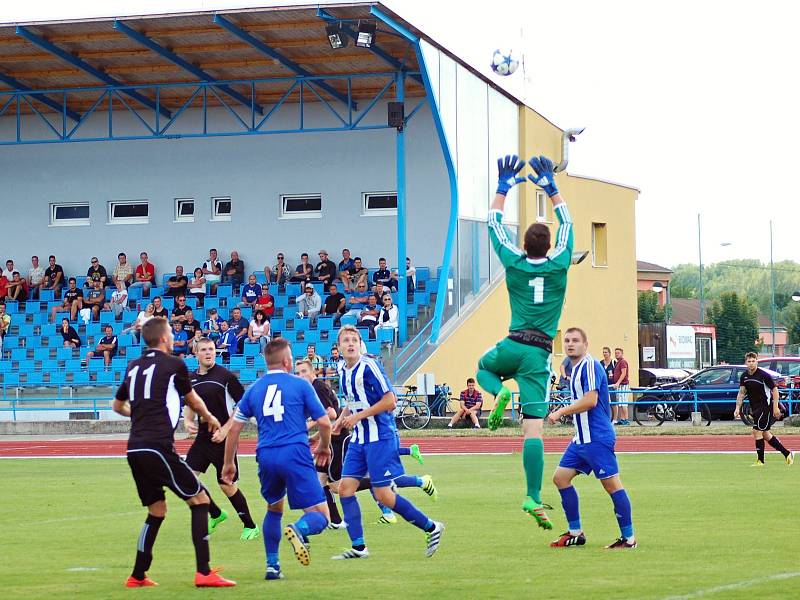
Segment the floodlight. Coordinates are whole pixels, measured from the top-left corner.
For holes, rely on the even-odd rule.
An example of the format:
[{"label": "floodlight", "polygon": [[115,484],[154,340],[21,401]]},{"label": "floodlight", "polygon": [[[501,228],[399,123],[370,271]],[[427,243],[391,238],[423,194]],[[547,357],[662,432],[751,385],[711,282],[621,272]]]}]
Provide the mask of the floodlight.
[{"label": "floodlight", "polygon": [[326,26],[326,34],[332,49],[334,50],[346,47],[348,43],[348,39],[342,30],[341,23],[337,23],[335,24],[330,24]]},{"label": "floodlight", "polygon": [[374,44],[376,31],[377,28],[376,23],[367,21],[363,22],[359,21],[357,38],[355,43],[357,47],[369,48]]}]

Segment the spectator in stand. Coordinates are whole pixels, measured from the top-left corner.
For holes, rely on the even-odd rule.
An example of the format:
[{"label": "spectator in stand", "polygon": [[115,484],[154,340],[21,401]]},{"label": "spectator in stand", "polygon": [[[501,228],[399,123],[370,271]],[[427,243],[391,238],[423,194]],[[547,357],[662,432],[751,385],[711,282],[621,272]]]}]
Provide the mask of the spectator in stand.
[{"label": "spectator in stand", "polygon": [[0,356],[2,356],[3,339],[10,329],[11,324],[12,320],[10,315],[6,314],[6,307],[4,303],[0,303]]},{"label": "spectator in stand", "polygon": [[117,338],[113,332],[113,327],[107,324],[104,328],[104,336],[98,343],[95,350],[87,352],[86,359],[87,362],[96,355],[102,354],[106,368],[111,365],[111,360],[116,354],[118,345]]},{"label": "spectator in stand", "polygon": [[13,273],[15,270],[14,266],[14,262],[11,258],[6,261],[6,268],[2,271],[2,275],[6,277],[9,281],[13,278]]},{"label": "spectator in stand", "polygon": [[[379,260],[379,267],[372,277],[373,286],[379,282],[391,289],[393,284],[396,285],[396,280],[392,279],[391,273],[387,267],[387,263],[386,258],[382,257]],[[392,290],[396,292],[396,289]]]},{"label": "spectator in stand", "polygon": [[184,324],[187,318],[186,316],[187,312],[191,310],[187,305],[185,296],[181,295],[176,298],[176,303],[171,313],[170,321],[172,325],[178,322]]},{"label": "spectator in stand", "polygon": [[332,283],[329,287],[329,296],[326,298],[321,310],[321,314],[326,315],[332,315],[334,327],[339,327],[341,316],[346,312],[346,299],[344,295],[339,292],[336,284]]},{"label": "spectator in stand", "polygon": [[105,291],[102,282],[98,279],[93,282],[93,287],[86,293],[83,308],[89,309],[91,312],[91,318],[95,320],[99,319],[100,312],[105,303]]},{"label": "spectator in stand", "polygon": [[140,257],[141,263],[136,267],[135,274],[135,281],[130,287],[142,287],[143,295],[148,296],[151,288],[155,280],[155,268],[153,264],[149,263],[148,254],[145,252],[141,252]]},{"label": "spectator in stand", "polygon": [[612,419],[615,425],[627,426],[631,424],[628,418],[628,409],[627,404],[630,398],[629,375],[628,363],[624,357],[622,348],[616,347],[615,354],[616,364],[613,371],[613,381],[609,386],[610,389],[614,389],[617,393],[611,396],[611,400],[618,404],[612,406]]},{"label": "spectator in stand", "polygon": [[313,278],[313,266],[308,262],[309,258],[307,253],[301,253],[301,262],[297,266],[290,280],[292,282],[310,282]]},{"label": "spectator in stand", "polygon": [[9,294],[9,280],[4,274],[0,273],[0,301],[5,302]]},{"label": "spectator in stand", "polygon": [[277,254],[277,263],[270,269],[268,265],[264,267],[264,272],[267,282],[277,283],[279,286],[283,286],[289,280],[291,273],[289,268],[284,261],[284,255],[282,251]]},{"label": "spectator in stand", "polygon": [[234,331],[228,325],[227,321],[220,321],[220,334],[216,342],[216,348],[221,350],[222,359],[228,362],[230,358],[231,351],[235,352],[238,345],[238,341]]},{"label": "spectator in stand", "polygon": [[[142,326],[154,316],[154,303],[149,303],[145,308],[145,309],[139,312],[136,319],[132,325],[121,332],[124,333],[131,333],[136,341],[137,344],[140,343]],[[121,281],[117,284],[124,287],[124,285]]]},{"label": "spectator in stand", "polygon": [[331,354],[326,364],[326,378],[327,378],[332,390],[336,391],[339,390],[338,365],[341,359],[338,348],[335,344],[331,349]]},{"label": "spectator in stand", "polygon": [[56,263],[56,257],[53,255],[49,255],[49,266],[45,270],[45,276],[40,286],[40,290],[52,290],[56,299],[60,296],[61,289],[63,286],[64,276],[64,272],[62,267]]},{"label": "spectator in stand", "polygon": [[94,281],[100,281],[103,287],[107,286],[109,284],[108,279],[107,272],[104,266],[100,264],[97,257],[91,257],[91,264],[87,272],[87,278],[83,287],[92,288]]},{"label": "spectator in stand", "polygon": [[221,280],[222,269],[222,265],[217,256],[217,250],[213,248],[209,250],[209,259],[204,262],[202,266],[202,272],[207,283],[211,285],[211,293],[215,295],[217,287]]},{"label": "spectator in stand", "polygon": [[[413,299],[415,288],[415,278],[416,269],[412,264],[410,258],[406,257],[406,285],[407,297],[409,301],[413,301]],[[399,290],[399,275],[396,269],[392,271],[393,287],[397,290]]]},{"label": "spectator in stand", "polygon": [[256,276],[251,274],[248,278],[248,284],[243,287],[241,291],[241,301],[238,306],[242,308],[248,307],[251,308],[255,308],[259,297],[261,293],[261,287],[257,282]]},{"label": "spectator in stand", "polygon": [[202,333],[201,323],[195,319],[192,308],[187,306],[183,322],[183,329],[186,333],[189,340],[193,339],[196,331],[200,331]]},{"label": "spectator in stand", "polygon": [[270,323],[266,318],[265,314],[260,310],[256,310],[248,327],[247,336],[249,343],[259,343],[262,355],[270,339]]},{"label": "spectator in stand", "polygon": [[342,281],[343,291],[348,292],[355,288],[354,287],[356,282],[352,281],[353,288],[351,288],[351,280],[350,278],[351,274],[355,272],[355,264],[351,256],[350,250],[345,247],[342,251],[342,259],[337,266],[338,272],[338,278]]},{"label": "spectator in stand", "polygon": [[23,302],[27,300],[28,294],[27,282],[21,278],[20,274],[17,270],[12,273],[12,279],[8,282],[7,299],[12,301]]},{"label": "spectator in stand", "polygon": [[188,283],[188,290],[192,297],[196,298],[198,308],[202,308],[204,305],[204,301],[206,294],[206,280],[204,276],[203,269],[198,267],[194,271],[192,280]]},{"label": "spectator in stand", "polygon": [[367,305],[360,311],[357,324],[367,326],[369,331],[369,339],[373,341],[376,337],[375,328],[377,326],[380,309],[377,305],[377,298],[374,294],[370,294],[369,296]]},{"label": "spectator in stand", "polygon": [[391,295],[387,293],[382,296],[382,307],[379,313],[377,328],[380,329],[391,329],[396,332],[398,328],[398,322],[399,312],[398,307],[393,304]]},{"label": "spectator in stand", "polygon": [[63,347],[68,348],[79,348],[81,345],[81,340],[77,332],[70,324],[69,320],[67,318],[62,319],[61,326],[59,331],[63,339]]},{"label": "spectator in stand", "polygon": [[175,274],[171,276],[167,279],[166,286],[164,293],[164,297],[176,297],[187,294],[189,282],[184,273],[184,267],[178,264],[175,268]]},{"label": "spectator in stand", "polygon": [[355,257],[353,260],[353,268],[349,275],[350,285],[350,291],[357,289],[358,284],[363,283],[366,289],[368,281],[368,269],[363,266],[361,257]]},{"label": "spectator in stand", "polygon": [[243,350],[243,345],[246,338],[249,324],[247,320],[243,318],[241,310],[237,307],[232,310],[230,319],[228,319],[229,328],[233,331],[237,339],[237,344],[233,351],[240,354]]},{"label": "spectator in stand", "polygon": [[115,285],[119,282],[121,282],[128,288],[134,281],[134,273],[133,268],[127,261],[126,253],[118,253],[118,264],[114,269],[112,273],[112,280]]},{"label": "spectator in stand", "polygon": [[203,322],[201,327],[204,335],[210,339],[215,340],[219,339],[221,329],[219,317],[217,309],[211,308],[208,312],[208,319]]},{"label": "spectator in stand", "polygon": [[106,303],[104,308],[113,312],[116,319],[119,319],[128,305],[128,293],[126,288],[122,282],[117,282],[116,289],[111,295],[110,302]]},{"label": "spectator in stand", "polygon": [[152,299],[154,309],[153,316],[158,318],[169,319],[169,313],[167,308],[163,305],[161,296],[157,296]]},{"label": "spectator in stand", "polygon": [[369,300],[369,293],[366,288],[366,282],[358,282],[356,291],[352,293],[347,300],[347,307],[348,311],[344,314],[354,316],[358,318],[362,309],[365,307]]},{"label": "spectator in stand", "polygon": [[336,279],[337,273],[337,268],[335,263],[329,259],[327,250],[320,250],[318,254],[321,261],[315,266],[314,275],[315,279],[323,283],[323,289],[327,289],[330,284]]},{"label": "spectator in stand", "polygon": [[269,291],[269,283],[263,283],[260,288],[260,293],[256,303],[256,309],[263,312],[267,321],[270,321],[275,311],[275,303],[274,298]]},{"label": "spectator in stand", "polygon": [[188,337],[187,332],[183,330],[183,321],[175,321],[173,325],[173,354],[180,357],[184,357],[188,350]]},{"label": "spectator in stand", "polygon": [[319,313],[322,307],[322,302],[321,298],[314,288],[312,284],[307,283],[303,294],[297,297],[296,302],[297,311],[296,316],[297,319],[309,318],[311,323],[314,324]]},{"label": "spectator in stand", "polygon": [[31,300],[39,300],[39,295],[40,287],[44,279],[44,269],[39,264],[39,257],[35,255],[31,257],[31,264],[32,266],[29,270],[27,279],[29,292]]},{"label": "spectator in stand", "polygon": [[222,278],[223,283],[232,285],[237,290],[244,282],[244,274],[245,266],[244,262],[240,260],[238,252],[234,250],[231,253],[231,260],[226,263]]},{"label": "spectator in stand", "polygon": [[189,354],[196,356],[199,344],[204,338],[202,331],[198,328],[195,332],[189,343]]},{"label": "spectator in stand", "polygon": [[317,377],[322,377],[323,375],[325,365],[325,361],[323,357],[316,354],[316,348],[315,344],[307,344],[307,359],[311,364]]},{"label": "spectator in stand", "polygon": [[471,420],[474,429],[480,429],[478,417],[482,406],[482,395],[480,391],[476,389],[475,380],[470,377],[467,381],[467,389],[462,391],[460,395],[460,406],[458,410],[454,415],[448,425],[448,428],[451,428],[462,419],[466,420]]},{"label": "spectator in stand", "polygon": [[76,287],[76,278],[70,276],[68,284],[68,289],[64,292],[64,297],[61,304],[53,307],[51,311],[51,321],[55,322],[55,316],[58,311],[69,311],[70,315],[70,321],[75,321],[79,312],[83,307],[83,292]]},{"label": "spectator in stand", "polygon": [[386,286],[381,282],[377,282],[373,287],[371,291],[378,299],[382,299],[385,294],[390,294],[391,292],[390,287]]}]

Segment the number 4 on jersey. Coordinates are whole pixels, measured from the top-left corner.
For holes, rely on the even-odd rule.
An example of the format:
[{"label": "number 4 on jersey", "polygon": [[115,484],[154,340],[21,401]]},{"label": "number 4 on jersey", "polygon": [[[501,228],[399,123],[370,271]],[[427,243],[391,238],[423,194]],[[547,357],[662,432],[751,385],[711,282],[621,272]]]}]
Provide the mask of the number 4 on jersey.
[{"label": "number 4 on jersey", "polygon": [[277,389],[277,385],[273,384],[268,386],[264,399],[263,410],[263,416],[272,416],[275,421],[282,421],[283,419],[284,408],[281,399],[281,391]]},{"label": "number 4 on jersey", "polygon": [[533,300],[534,304],[542,304],[544,297],[544,277],[537,277],[529,280],[529,286],[533,288]]}]

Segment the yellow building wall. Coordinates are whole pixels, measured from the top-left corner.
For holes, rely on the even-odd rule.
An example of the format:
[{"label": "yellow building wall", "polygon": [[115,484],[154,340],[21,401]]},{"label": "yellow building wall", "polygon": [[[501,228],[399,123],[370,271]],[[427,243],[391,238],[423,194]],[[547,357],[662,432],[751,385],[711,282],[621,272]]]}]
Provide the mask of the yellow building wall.
[{"label": "yellow building wall", "polygon": [[[635,203],[639,192],[633,189],[601,181],[561,174],[557,178],[558,186],[568,204],[574,224],[574,250],[590,250],[587,260],[570,268],[565,304],[559,328],[561,332],[572,325],[587,330],[590,353],[600,358],[602,346],[621,347],[629,364],[632,385],[638,384],[637,276],[635,246]],[[478,359],[484,352],[507,334],[510,313],[506,285],[502,284],[488,294],[483,302],[423,363],[417,372],[434,373],[438,383],[447,382],[455,393],[464,388],[467,377],[474,377]],[[520,156],[527,157],[543,154],[558,162],[561,155],[561,130],[527,107],[522,107],[520,115]],[[536,186],[520,185],[520,232],[536,219]],[[592,223],[605,223],[607,238],[607,266],[592,266]],[[555,342],[554,370],[563,359],[560,343]],[[552,210],[548,208],[548,221],[552,220]],[[487,408],[492,406],[492,399],[486,399]],[[551,223],[554,234],[557,223]],[[408,381],[416,381],[416,373]]]}]

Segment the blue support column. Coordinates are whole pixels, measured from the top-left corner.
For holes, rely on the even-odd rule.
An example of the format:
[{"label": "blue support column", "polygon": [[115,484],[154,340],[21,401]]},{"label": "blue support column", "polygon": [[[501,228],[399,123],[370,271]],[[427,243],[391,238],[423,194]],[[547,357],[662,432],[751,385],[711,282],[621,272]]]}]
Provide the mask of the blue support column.
[{"label": "blue support column", "polygon": [[[398,345],[403,345],[407,338],[407,302],[406,243],[406,186],[405,135],[404,126],[397,129],[396,138],[397,218],[397,234],[398,296]],[[405,75],[402,71],[396,74],[396,98],[398,102],[404,102],[405,92],[404,88],[405,82]]]}]

